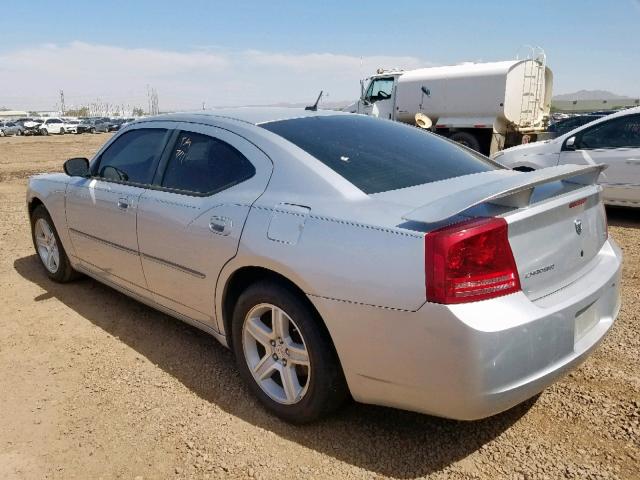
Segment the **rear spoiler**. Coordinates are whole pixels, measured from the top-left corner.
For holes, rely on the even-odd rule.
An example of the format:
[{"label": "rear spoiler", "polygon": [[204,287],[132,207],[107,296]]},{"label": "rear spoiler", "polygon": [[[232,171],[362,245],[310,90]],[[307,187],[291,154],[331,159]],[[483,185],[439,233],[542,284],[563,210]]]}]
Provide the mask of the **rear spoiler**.
[{"label": "rear spoiler", "polygon": [[402,216],[403,220],[427,223],[437,223],[445,220],[482,203],[491,203],[504,206],[521,208],[529,205],[534,188],[543,184],[561,180],[567,183],[583,185],[590,185],[595,184],[600,174],[608,166],[601,164],[594,165],[563,165],[546,168],[530,172],[516,172],[512,175],[471,188],[462,192],[458,191],[442,196],[407,213]]}]

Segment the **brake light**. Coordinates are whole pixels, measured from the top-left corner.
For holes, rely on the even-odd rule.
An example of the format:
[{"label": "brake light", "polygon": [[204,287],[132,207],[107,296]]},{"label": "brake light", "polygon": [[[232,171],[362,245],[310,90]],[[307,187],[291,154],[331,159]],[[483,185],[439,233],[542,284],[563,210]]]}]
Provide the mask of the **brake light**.
[{"label": "brake light", "polygon": [[508,226],[503,218],[483,218],[460,223],[439,229],[427,234],[425,240],[426,295],[429,302],[448,304],[471,302],[502,296],[521,290],[520,282],[514,258],[508,239]]}]

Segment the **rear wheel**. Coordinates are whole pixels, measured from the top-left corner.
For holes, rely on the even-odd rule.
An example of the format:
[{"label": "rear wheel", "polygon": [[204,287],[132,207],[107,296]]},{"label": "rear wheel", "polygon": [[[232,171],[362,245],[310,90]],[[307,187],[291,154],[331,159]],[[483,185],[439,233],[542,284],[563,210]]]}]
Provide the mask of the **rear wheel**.
[{"label": "rear wheel", "polygon": [[64,128],[61,128],[59,132],[59,134],[64,135],[65,133],[65,132]]},{"label": "rear wheel", "polygon": [[347,388],[338,359],[330,339],[320,326],[318,317],[305,302],[285,286],[274,282],[260,282],[251,286],[241,294],[234,310],[232,328],[233,347],[240,373],[253,392],[267,409],[284,420],[295,423],[305,423],[313,421],[329,413],[339,407],[347,397]]},{"label": "rear wheel", "polygon": [[450,139],[476,151],[480,151],[480,144],[477,138],[473,134],[466,132],[456,132],[450,136]]},{"label": "rear wheel", "polygon": [[49,213],[42,205],[35,208],[31,216],[32,237],[34,245],[39,258],[49,277],[54,281],[63,283],[71,280],[77,277],[78,273],[72,268]]},{"label": "rear wheel", "polygon": [[96,133],[96,129],[93,127],[91,127],[89,131],[90,131],[91,134],[95,134]]}]

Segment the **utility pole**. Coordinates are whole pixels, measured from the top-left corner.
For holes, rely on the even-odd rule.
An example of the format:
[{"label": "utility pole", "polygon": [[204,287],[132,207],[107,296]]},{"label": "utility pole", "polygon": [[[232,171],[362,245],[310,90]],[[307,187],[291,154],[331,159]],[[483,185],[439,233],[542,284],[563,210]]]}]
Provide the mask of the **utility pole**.
[{"label": "utility pole", "polygon": [[64,116],[65,112],[65,106],[64,91],[62,90],[60,90],[60,105],[61,115]]}]

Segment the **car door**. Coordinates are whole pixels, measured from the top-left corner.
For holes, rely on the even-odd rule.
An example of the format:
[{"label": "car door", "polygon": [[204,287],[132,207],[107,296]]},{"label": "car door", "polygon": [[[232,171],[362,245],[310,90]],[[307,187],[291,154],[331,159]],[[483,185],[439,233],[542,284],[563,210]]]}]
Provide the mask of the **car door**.
[{"label": "car door", "polygon": [[66,217],[75,255],[84,268],[130,290],[140,294],[146,294],[146,284],[139,255],[136,226],[139,199],[146,187],[151,183],[164,148],[172,130],[171,122],[157,123],[141,125],[116,137],[94,159],[91,164],[92,178],[73,178],[68,185],[66,199]]},{"label": "car door", "polygon": [[612,118],[608,120],[586,128],[575,134],[574,147],[568,146],[566,139],[563,145],[560,157],[560,163],[584,163],[607,164],[608,168],[600,175],[599,182],[604,188],[604,200],[627,202],[640,202],[640,114]]},{"label": "car door", "polygon": [[264,192],[272,170],[271,161],[262,151],[245,139],[227,130],[199,124],[182,124],[174,136],[172,146],[163,158],[152,189],[146,190],[140,198],[138,218],[138,237],[143,268],[149,288],[155,295],[156,302],[170,309],[215,328],[214,295],[217,278],[223,266],[236,254],[242,230],[251,205]]}]

